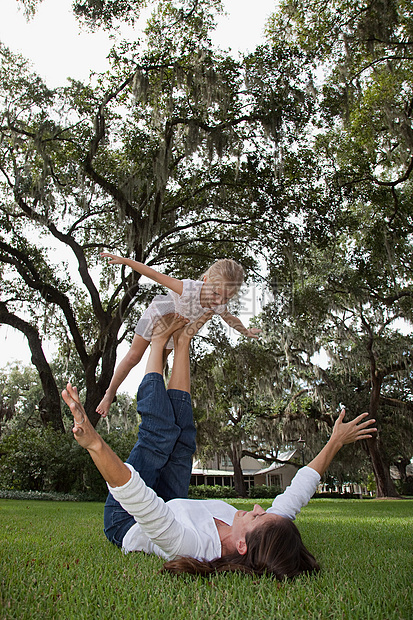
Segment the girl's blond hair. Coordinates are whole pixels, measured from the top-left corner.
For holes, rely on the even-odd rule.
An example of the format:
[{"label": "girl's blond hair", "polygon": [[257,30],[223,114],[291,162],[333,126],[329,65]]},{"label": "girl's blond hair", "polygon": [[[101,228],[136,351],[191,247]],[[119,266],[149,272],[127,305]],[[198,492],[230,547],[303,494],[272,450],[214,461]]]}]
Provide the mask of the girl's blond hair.
[{"label": "girl's blond hair", "polygon": [[210,266],[200,279],[206,278],[209,281],[213,283],[221,282],[231,286],[238,292],[244,281],[244,271],[241,265],[231,259],[219,259]]}]

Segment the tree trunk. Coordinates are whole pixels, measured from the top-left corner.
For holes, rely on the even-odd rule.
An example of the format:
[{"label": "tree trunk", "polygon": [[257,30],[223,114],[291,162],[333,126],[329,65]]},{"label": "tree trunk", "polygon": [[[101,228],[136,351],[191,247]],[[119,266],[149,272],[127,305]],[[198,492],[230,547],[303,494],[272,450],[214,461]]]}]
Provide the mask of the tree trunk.
[{"label": "tree trunk", "polygon": [[94,428],[102,418],[101,415],[96,412],[97,407],[103,397],[104,393],[98,383],[95,382],[93,385],[88,385],[86,393],[86,398],[83,404],[87,415]]},{"label": "tree trunk", "polygon": [[5,304],[0,302],[0,323],[7,324],[22,332],[27,338],[31,353],[31,359],[38,372],[42,386],[44,394],[39,403],[40,416],[44,425],[51,424],[55,431],[63,433],[65,431],[61,413],[61,404],[60,395],[55,382],[52,372],[44,354],[42,347],[42,343],[37,329],[32,325],[13,314],[9,312]]},{"label": "tree trunk", "polygon": [[[84,401],[85,410],[92,425],[96,427],[101,417],[95,410],[102,399],[110,383],[115,369],[118,344],[118,334],[128,307],[139,289],[139,280],[141,276],[136,272],[132,272],[128,281],[128,288],[121,301],[112,315],[107,314],[101,328],[100,334],[94,346],[93,351],[90,355],[84,355],[82,361],[85,375],[86,385],[86,397]],[[98,380],[96,380],[98,363],[101,362],[101,368]],[[138,256],[136,260],[143,260],[143,256]]]},{"label": "tree trunk", "polygon": [[[97,342],[93,353],[87,357],[83,363],[86,386],[86,396],[83,404],[87,415],[94,428],[102,417],[96,412],[96,408],[102,399],[108,386],[112,378],[116,363],[117,345],[118,347],[117,335],[120,325],[118,320],[112,320],[109,324],[106,329],[105,337],[100,337]],[[96,381],[97,367],[101,359],[101,369],[99,379]]]},{"label": "tree trunk", "polygon": [[373,438],[366,440],[367,444],[368,452],[371,462],[375,478],[377,488],[376,493],[377,498],[390,497],[400,497],[390,476],[390,468],[382,445],[380,439]]},{"label": "tree trunk", "polygon": [[242,449],[239,445],[234,443],[231,447],[231,451],[229,455],[233,465],[234,473],[234,487],[237,494],[242,497],[247,497],[247,491],[240,462],[242,457]]},{"label": "tree trunk", "polygon": [[[368,452],[371,462],[376,483],[376,498],[391,497],[400,497],[390,476],[390,464],[383,445],[379,436],[366,440]],[[372,366],[371,376],[372,388],[370,398],[370,405],[369,412],[372,418],[378,420],[381,387],[383,378],[376,370],[375,363]]]}]

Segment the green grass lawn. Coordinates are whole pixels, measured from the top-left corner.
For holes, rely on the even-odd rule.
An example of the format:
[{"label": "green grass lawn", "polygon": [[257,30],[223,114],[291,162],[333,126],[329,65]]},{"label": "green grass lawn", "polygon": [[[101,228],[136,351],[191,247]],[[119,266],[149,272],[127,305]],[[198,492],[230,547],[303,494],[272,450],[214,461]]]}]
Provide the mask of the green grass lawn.
[{"label": "green grass lawn", "polygon": [[[0,500],[0,619],[81,619],[85,618],[176,620],[183,619],[308,620],[312,619],[413,620],[413,500],[390,501],[317,499],[312,501],[297,519],[304,541],[322,565],[322,573],[316,577],[301,577],[294,582],[278,583],[269,578],[253,578],[236,574],[219,576],[208,579],[159,575],[162,559],[137,553],[125,554],[105,540],[102,530],[103,505],[98,503],[74,503],[14,500]],[[250,508],[256,500],[230,500],[238,508]],[[268,507],[270,501],[262,500],[263,507]]]}]

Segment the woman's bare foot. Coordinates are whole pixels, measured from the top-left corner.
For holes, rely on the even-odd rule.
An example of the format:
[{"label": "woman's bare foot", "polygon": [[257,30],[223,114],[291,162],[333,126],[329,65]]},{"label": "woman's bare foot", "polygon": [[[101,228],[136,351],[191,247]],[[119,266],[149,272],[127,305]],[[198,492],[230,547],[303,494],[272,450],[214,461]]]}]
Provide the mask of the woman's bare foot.
[{"label": "woman's bare foot", "polygon": [[102,441],[99,435],[91,424],[79,399],[77,388],[68,383],[66,389],[62,391],[62,396],[64,400],[69,407],[74,417],[74,426],[72,430],[75,438],[80,445],[88,450],[96,448]]},{"label": "woman's bare foot", "polygon": [[154,326],[151,339],[153,344],[166,344],[174,332],[181,329],[189,323],[189,320],[178,314],[166,314],[168,315],[161,316]]},{"label": "woman's bare foot", "polygon": [[174,343],[175,347],[179,343],[185,342],[189,342],[198,332],[213,315],[213,311],[208,311],[199,318],[192,323],[186,325],[182,328],[178,330],[173,333]]},{"label": "woman's bare foot", "polygon": [[112,397],[106,393],[105,395],[99,404],[96,409],[96,412],[100,414],[102,417],[106,417],[109,411],[111,405],[113,401]]}]

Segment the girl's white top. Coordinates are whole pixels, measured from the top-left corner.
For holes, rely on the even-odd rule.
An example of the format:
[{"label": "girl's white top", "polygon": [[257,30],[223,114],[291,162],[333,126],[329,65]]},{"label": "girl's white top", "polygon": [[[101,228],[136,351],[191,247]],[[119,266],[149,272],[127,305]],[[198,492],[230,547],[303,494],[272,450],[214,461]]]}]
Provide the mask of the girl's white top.
[{"label": "girl's white top", "polygon": [[[221,544],[214,518],[221,520],[231,526],[237,509],[221,500],[202,500],[174,499],[165,503],[153,490],[147,487],[131,464],[126,464],[132,473],[131,479],[121,487],[108,487],[113,496],[136,521],[123,538],[123,548],[125,552],[138,551],[153,553],[166,559],[172,559],[179,556],[188,556],[199,559],[211,560],[221,556]],[[320,480],[319,474],[311,467],[303,467],[297,473],[283,494],[277,496],[267,511],[293,520],[301,508],[307,504],[314,493]]]},{"label": "girl's white top", "polygon": [[[141,336],[146,340],[150,341],[154,324],[162,316],[172,313],[177,313],[188,319],[191,323],[201,317],[206,312],[210,310],[201,306],[200,299],[201,290],[204,282],[187,279],[183,279],[183,293],[180,295],[170,290],[167,295],[157,295],[145,311],[135,327],[135,333]],[[217,314],[223,314],[227,309],[226,305],[219,305],[212,310]],[[173,348],[173,338],[167,345],[167,348]]]}]

